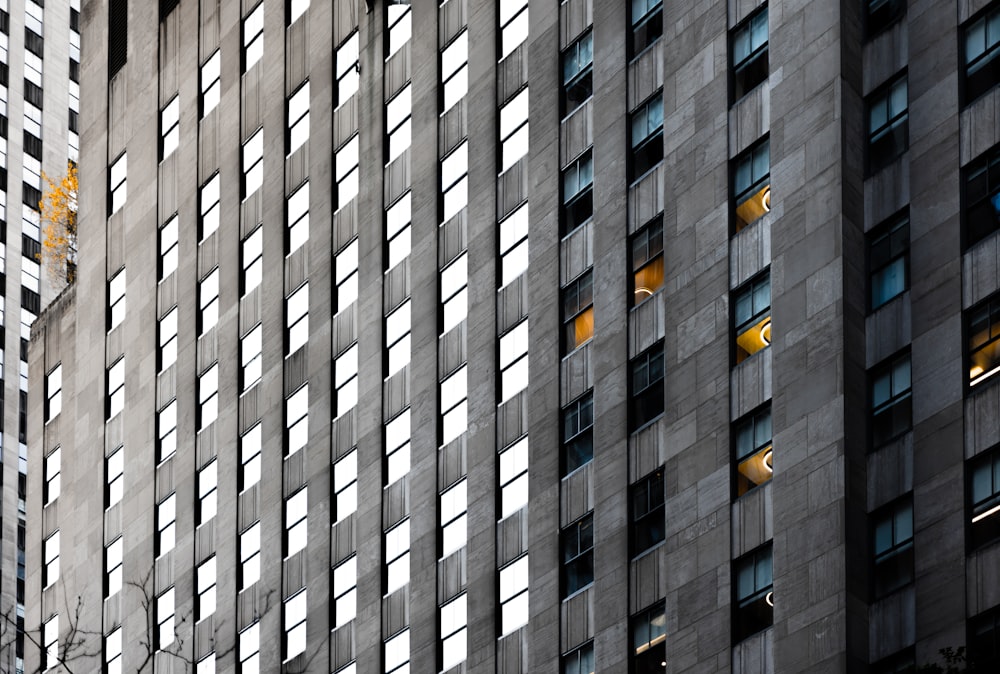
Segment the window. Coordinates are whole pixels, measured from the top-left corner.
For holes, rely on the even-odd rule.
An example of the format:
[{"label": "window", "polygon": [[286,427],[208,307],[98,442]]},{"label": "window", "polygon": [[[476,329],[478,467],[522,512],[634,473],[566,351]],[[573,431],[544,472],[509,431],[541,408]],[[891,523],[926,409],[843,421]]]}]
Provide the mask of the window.
[{"label": "window", "polygon": [[109,508],[122,500],[124,489],[124,481],[123,477],[124,465],[124,449],[120,446],[109,456],[105,459],[106,475],[105,508]]},{"label": "window", "polygon": [[467,318],[468,308],[468,293],[467,289],[468,277],[468,253],[463,253],[440,272],[440,300],[442,304],[442,323],[441,334],[446,333]]},{"label": "window", "polygon": [[159,231],[159,277],[161,280],[166,278],[177,269],[178,263],[178,221],[176,213],[167,222],[163,224]]},{"label": "window", "polygon": [[257,582],[260,578],[261,558],[261,545],[260,522],[258,521],[239,534],[240,559],[240,580],[239,585],[240,591],[247,589]]},{"label": "window", "polygon": [[216,363],[198,377],[198,398],[199,402],[198,413],[198,430],[204,429],[216,420],[218,413],[218,385],[219,367]]},{"label": "window", "polygon": [[259,61],[263,54],[263,31],[264,19],[263,15],[264,3],[260,2],[257,6],[243,21],[243,72],[249,71],[251,67]]},{"label": "window", "polygon": [[292,253],[306,243],[309,237],[309,182],[307,181],[287,198],[286,223],[288,242],[288,254]]},{"label": "window", "polygon": [[390,270],[409,255],[411,248],[411,194],[408,190],[386,210],[386,224],[387,256],[385,270]]},{"label": "window", "polygon": [[649,423],[664,412],[664,383],[663,342],[661,341],[630,361],[630,390],[629,409],[630,431],[634,432]]},{"label": "window", "polygon": [[56,531],[43,541],[43,576],[42,583],[43,587],[47,587],[51,585],[59,578],[60,566],[60,542],[59,531]]},{"label": "window", "polygon": [[745,555],[734,563],[734,574],[733,633],[734,643],[738,643],[747,637],[768,627],[773,623],[772,558],[772,547],[769,543]]},{"label": "window", "polygon": [[243,188],[242,195],[244,199],[253,194],[259,189],[263,181],[263,151],[264,145],[263,128],[256,131],[242,146],[242,168]]},{"label": "window", "polygon": [[562,197],[561,220],[562,232],[564,236],[590,219],[593,214],[593,170],[592,151],[589,149],[562,171],[562,184],[563,192]]},{"label": "window", "polygon": [[261,474],[261,453],[262,447],[261,424],[258,423],[240,437],[240,488],[241,492],[259,482]]},{"label": "window", "polygon": [[51,503],[59,496],[61,489],[61,448],[57,447],[44,458],[44,479],[45,479],[43,500],[45,505]]},{"label": "window", "polygon": [[868,235],[869,249],[869,266],[871,293],[871,309],[876,309],[907,290],[909,286],[909,219],[907,213],[900,216],[896,216],[872,230]]},{"label": "window", "polygon": [[408,674],[409,670],[409,654],[410,650],[409,629],[404,630],[384,641],[384,673]]},{"label": "window", "polygon": [[158,504],[156,513],[157,527],[157,556],[161,555],[173,549],[175,541],[176,499],[176,494],[172,493]]},{"label": "window", "polygon": [[286,298],[286,355],[291,355],[308,342],[309,332],[309,318],[308,314],[309,302],[309,284],[305,283]]},{"label": "window", "polygon": [[968,651],[967,661],[969,665],[969,671],[980,672],[996,671],[1000,670],[1000,607],[994,607],[968,620],[968,633],[967,637]]},{"label": "window", "polygon": [[359,350],[358,343],[355,343],[335,358],[334,364],[334,383],[335,387],[334,418],[339,417],[354,407],[358,401],[358,384]]},{"label": "window", "polygon": [[501,605],[501,635],[508,634],[528,623],[529,613],[529,556],[525,554],[499,570],[499,598]]},{"label": "window", "polygon": [[663,11],[662,0],[633,0],[631,4],[630,17],[631,21],[630,54],[634,58],[661,37],[663,32]]},{"label": "window", "polygon": [[526,86],[516,95],[500,108],[499,140],[500,144],[500,173],[506,171],[529,152],[529,90]]},{"label": "window", "polygon": [[109,674],[121,674],[122,668],[122,627],[117,627],[104,638],[104,645],[105,671]]},{"label": "window", "polygon": [[218,172],[200,188],[201,241],[218,229],[220,216],[220,178]]},{"label": "window", "polygon": [[105,597],[111,597],[122,589],[123,540],[124,539],[120,536],[105,548]]},{"label": "window", "polygon": [[336,96],[337,106],[342,106],[359,88],[360,71],[359,58],[359,32],[355,31],[336,51],[335,57],[337,86]]},{"label": "window", "polygon": [[968,341],[969,385],[975,386],[987,380],[1000,371],[1000,294],[996,294],[978,305],[966,311],[966,317]]},{"label": "window", "polygon": [[411,304],[410,300],[407,300],[386,317],[385,326],[386,346],[385,350],[386,358],[386,376],[390,377],[410,362],[410,332],[411,320],[410,316]]},{"label": "window", "polygon": [[408,84],[386,104],[386,133],[388,140],[385,145],[387,151],[386,164],[390,163],[402,154],[411,145],[411,85]]},{"label": "window", "polygon": [[307,591],[304,589],[284,601],[284,633],[285,659],[288,660],[306,651],[307,642]]},{"label": "window", "polygon": [[501,371],[500,383],[501,387],[500,394],[501,402],[508,400],[527,387],[529,374],[529,328],[528,321],[524,320],[501,336],[499,342],[499,364]]},{"label": "window", "polygon": [[466,659],[467,655],[467,595],[464,593],[440,607],[441,671],[446,671]]},{"label": "window", "polygon": [[970,247],[989,236],[1000,229],[1000,146],[996,146],[981,157],[971,162],[963,171],[963,187],[965,230],[965,246]]},{"label": "window", "polygon": [[634,674],[661,674],[665,668],[663,664],[666,660],[666,628],[665,605],[662,601],[634,616],[631,620],[632,646],[633,650],[632,667],[630,671]]},{"label": "window", "polygon": [[59,648],[58,641],[59,623],[58,614],[55,614],[42,624],[42,669],[45,670],[56,666],[59,662]]},{"label": "window", "polygon": [[769,211],[771,197],[769,167],[769,138],[765,138],[741,153],[733,161],[733,189],[735,209],[734,214],[734,229],[737,233],[746,226],[755,222]]},{"label": "window", "polygon": [[174,626],[175,606],[174,588],[172,587],[157,597],[156,604],[156,616],[158,627],[157,638],[157,647],[161,650],[173,643],[175,638]]},{"label": "window", "polygon": [[391,485],[409,471],[410,465],[410,440],[411,436],[410,415],[410,409],[406,408],[395,417],[385,424],[386,480],[385,486]]},{"label": "window", "polygon": [[261,379],[262,373],[262,325],[258,324],[240,339],[241,367],[241,390],[245,391],[252,387]]},{"label": "window", "polygon": [[994,6],[963,27],[964,53],[964,63],[965,67],[962,88],[964,104],[968,104],[994,87],[1000,80],[1000,25],[1000,6]]},{"label": "window", "polygon": [[46,394],[45,417],[47,422],[59,414],[61,410],[62,400],[62,380],[61,363],[53,368],[46,376]]},{"label": "window", "polygon": [[528,503],[528,478],[529,450],[528,437],[525,436],[500,452],[499,457],[499,472],[501,492],[501,518],[505,518],[522,508]]},{"label": "window", "polygon": [[446,112],[465,96],[468,90],[468,29],[461,32],[441,53],[441,113]]},{"label": "window", "polygon": [[769,481],[773,476],[772,453],[772,429],[770,403],[766,408],[748,415],[736,423],[733,432],[736,463],[734,494],[736,498],[756,487]]},{"label": "window", "polygon": [[764,6],[731,32],[730,39],[732,64],[731,91],[731,101],[737,101],[767,79],[769,73],[768,52],[768,8]]},{"label": "window", "polygon": [[109,170],[109,201],[110,209],[108,215],[110,216],[116,212],[124,205],[127,195],[127,156],[124,152],[120,157],[113,162]]},{"label": "window", "polygon": [[221,65],[220,51],[217,49],[200,68],[201,106],[201,116],[203,117],[215,108],[220,101],[221,89],[220,81]]},{"label": "window", "polygon": [[631,515],[630,539],[632,546],[632,557],[637,557],[665,539],[665,516],[664,512],[665,492],[663,469],[659,468],[630,487]]},{"label": "window", "polygon": [[288,25],[293,24],[308,8],[311,0],[287,0],[286,9],[287,7]]},{"label": "window", "polygon": [[357,605],[357,556],[352,556],[338,565],[333,570],[334,617],[333,622],[335,628],[341,627],[356,617]]},{"label": "window", "polygon": [[177,421],[177,402],[175,398],[157,413],[158,453],[157,461],[161,462],[173,455],[176,450],[177,442],[177,435],[176,431]]},{"label": "window", "polygon": [[524,203],[499,223],[499,247],[501,259],[501,288],[507,285],[527,270],[529,262],[528,232],[529,228],[529,211],[528,204]]},{"label": "window", "polygon": [[441,445],[446,445],[462,435],[467,429],[467,405],[468,383],[467,367],[463,366],[440,383],[440,387]]},{"label": "window", "polygon": [[169,156],[179,146],[179,96],[175,95],[160,112],[160,158],[162,160]]},{"label": "window", "polygon": [[198,493],[198,521],[199,525],[203,524],[214,517],[217,512],[218,461],[214,458],[200,470],[197,475]]},{"label": "window", "polygon": [[735,363],[739,363],[770,345],[771,340],[770,293],[769,269],[754,279],[746,283],[735,291],[733,300],[735,332]]},{"label": "window", "polygon": [[968,477],[969,511],[970,515],[969,536],[969,548],[975,549],[1000,538],[1000,447],[996,447],[968,462]]},{"label": "window", "polygon": [[872,447],[877,448],[896,438],[910,430],[912,423],[912,412],[910,356],[908,352],[892,358],[873,369],[871,375],[871,421]]},{"label": "window", "polygon": [[446,222],[459,213],[468,204],[468,143],[466,140],[441,161],[442,223]]},{"label": "window", "polygon": [[196,612],[196,620],[200,620],[214,613],[216,608],[216,581],[217,577],[216,558],[214,555],[201,563],[196,569],[196,589],[197,593]]},{"label": "window", "polygon": [[594,543],[593,534],[593,514],[588,514],[576,522],[563,529],[561,533],[562,561],[562,579],[563,591],[562,595],[564,599],[593,583],[594,577],[593,550]]},{"label": "window", "polygon": [[872,514],[873,578],[874,596],[879,599],[913,581],[914,573],[912,496],[906,496]]},{"label": "window", "polygon": [[663,234],[662,216],[635,233],[632,239],[630,248],[632,273],[632,294],[631,298],[632,306],[637,306],[657,292],[662,287],[664,280]]},{"label": "window", "polygon": [[563,344],[564,354],[568,354],[591,339],[594,333],[593,286],[592,271],[589,270],[562,289],[563,330],[564,336]]},{"label": "window", "polygon": [[255,623],[238,634],[238,641],[239,671],[243,674],[258,674],[260,670],[259,657],[259,621]]},{"label": "window", "polygon": [[563,119],[591,98],[593,92],[592,77],[593,51],[593,32],[590,31],[567,48],[562,55],[563,83],[561,93],[561,107],[560,114]]},{"label": "window", "polygon": [[244,295],[258,287],[262,280],[263,267],[262,262],[263,234],[263,227],[259,226],[241,242],[242,263],[242,290]]},{"label": "window", "polygon": [[286,399],[285,412],[287,443],[287,456],[294,454],[306,446],[308,441],[308,384],[304,384]]},{"label": "window", "polygon": [[562,674],[594,674],[595,670],[594,648],[593,641],[591,641],[564,655],[562,659],[563,663],[562,670]]},{"label": "window", "polygon": [[631,144],[630,167],[631,173],[630,178],[633,182],[643,176],[663,159],[663,109],[662,90],[655,93],[649,100],[631,113],[630,124]]},{"label": "window", "polygon": [[412,17],[409,0],[387,0],[386,5],[386,21],[388,37],[386,41],[386,60],[403,46],[411,38],[411,21]]},{"label": "window", "polygon": [[440,494],[439,508],[441,532],[440,536],[441,546],[441,558],[446,556],[464,546],[467,541],[467,479],[462,479],[454,485]]},{"label": "window", "polygon": [[873,174],[890,164],[908,148],[908,120],[907,75],[904,73],[871,94],[867,98],[869,126],[868,131],[868,164],[869,174]]},{"label": "window", "polygon": [[125,378],[124,357],[120,357],[112,366],[107,369],[107,419],[111,419],[121,412],[124,407],[125,394],[124,389]]},{"label": "window", "polygon": [[866,6],[866,31],[869,38],[878,34],[896,22],[902,16],[906,9],[906,0],[865,0]]},{"label": "window", "polygon": [[358,477],[357,462],[357,449],[353,449],[335,463],[333,470],[334,503],[335,509],[333,521],[337,523],[357,510],[358,496],[357,481]]},{"label": "window", "polygon": [[306,548],[308,541],[307,517],[308,513],[308,496],[307,487],[303,487],[285,501],[285,526],[286,558]]},{"label": "window", "polygon": [[563,476],[567,475],[581,466],[591,461],[593,457],[593,391],[588,392],[565,407],[562,412],[563,422],[562,452]]},{"label": "window", "polygon": [[338,208],[343,208],[357,195],[359,188],[359,178],[360,174],[359,163],[359,134],[356,134],[335,152],[335,161],[336,171],[335,178],[337,182],[337,197],[336,201]]},{"label": "window", "polygon": [[529,23],[528,0],[499,0],[500,51],[500,59],[503,59],[527,39],[529,31]]},{"label": "window", "polygon": [[386,594],[391,593],[409,582],[410,576],[410,523],[408,518],[386,531],[384,536],[385,554]]},{"label": "window", "polygon": [[119,326],[123,322],[126,311],[126,270],[123,268],[115,274],[108,283],[108,332]]}]

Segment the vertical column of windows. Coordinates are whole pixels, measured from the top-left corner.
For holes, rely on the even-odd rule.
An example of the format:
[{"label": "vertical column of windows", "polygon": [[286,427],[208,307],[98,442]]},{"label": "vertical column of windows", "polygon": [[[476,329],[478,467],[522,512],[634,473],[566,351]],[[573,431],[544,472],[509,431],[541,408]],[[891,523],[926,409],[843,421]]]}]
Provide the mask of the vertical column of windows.
[{"label": "vertical column of windows", "polygon": [[80,0],[70,0],[70,35],[69,86],[68,139],[67,158],[72,162],[77,162],[79,151],[79,103],[80,55],[81,35],[79,31],[80,15]]}]

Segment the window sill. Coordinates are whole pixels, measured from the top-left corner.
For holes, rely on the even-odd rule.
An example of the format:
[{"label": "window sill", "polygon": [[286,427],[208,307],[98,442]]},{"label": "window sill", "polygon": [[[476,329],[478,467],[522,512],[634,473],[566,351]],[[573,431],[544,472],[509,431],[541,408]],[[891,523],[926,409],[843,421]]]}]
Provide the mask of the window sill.
[{"label": "window sill", "polygon": [[631,557],[630,562],[635,563],[648,556],[653,554],[666,545],[666,541],[663,540],[635,555]]},{"label": "window sill", "polygon": [[655,164],[639,176],[633,179],[629,184],[628,189],[631,190],[634,188],[645,179],[658,170],[663,165],[663,161],[662,159]]},{"label": "window sill", "polygon": [[588,591],[593,587],[594,583],[592,580],[590,583],[585,586],[562,598],[561,603],[565,604],[566,603],[582,595]]},{"label": "window sill", "polygon": [[758,93],[761,89],[761,88],[769,85],[769,75],[762,80],[762,81],[738,98],[733,99],[728,108],[731,110],[746,101],[750,98]]},{"label": "window sill", "polygon": [[647,430],[654,425],[659,421],[664,418],[666,412],[662,412],[652,419],[633,429],[629,433],[630,437],[635,436],[642,432]]},{"label": "window sill", "polygon": [[628,61],[628,66],[631,67],[640,59],[657,46],[662,40],[662,35],[660,35],[638,52],[632,56]]},{"label": "window sill", "polygon": [[755,495],[761,491],[770,484],[774,477],[766,481],[756,485],[746,491],[742,494],[738,496],[734,494],[732,501],[733,506],[734,505],[739,503],[751,495]]}]

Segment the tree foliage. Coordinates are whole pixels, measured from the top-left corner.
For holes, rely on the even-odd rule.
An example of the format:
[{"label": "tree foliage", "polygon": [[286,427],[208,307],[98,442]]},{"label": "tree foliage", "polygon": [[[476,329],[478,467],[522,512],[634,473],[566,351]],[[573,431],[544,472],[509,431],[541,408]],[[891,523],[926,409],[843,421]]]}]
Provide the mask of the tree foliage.
[{"label": "tree foliage", "polygon": [[67,284],[75,282],[77,254],[77,213],[78,179],[77,168],[74,162],[69,161],[65,176],[55,182],[43,172],[42,176],[46,183],[46,187],[39,205],[43,227],[42,256],[44,265],[53,279],[62,279]]}]

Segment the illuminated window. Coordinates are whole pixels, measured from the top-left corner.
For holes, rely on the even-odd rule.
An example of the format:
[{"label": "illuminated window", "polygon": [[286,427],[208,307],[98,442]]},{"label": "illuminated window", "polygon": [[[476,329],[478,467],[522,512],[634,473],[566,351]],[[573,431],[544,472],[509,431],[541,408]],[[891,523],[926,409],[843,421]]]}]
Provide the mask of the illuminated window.
[{"label": "illuminated window", "polygon": [[291,355],[308,342],[309,332],[309,318],[308,314],[309,302],[309,284],[305,283],[289,295],[286,300],[286,355]]},{"label": "illuminated window", "polygon": [[665,604],[660,602],[631,618],[630,624],[632,639],[632,674],[647,674],[662,672],[665,666],[666,658],[666,627]]},{"label": "illuminated window", "polygon": [[386,209],[386,224],[387,256],[385,270],[390,270],[409,255],[411,248],[411,194],[408,190],[395,202]]},{"label": "illuminated window", "polygon": [[105,597],[111,597],[121,590],[122,586],[123,542],[123,537],[120,536],[105,548]]},{"label": "illuminated window", "polygon": [[564,353],[568,354],[592,338],[594,333],[594,323],[592,271],[589,270],[562,289],[563,330],[564,336],[563,345]]},{"label": "illuminated window", "polygon": [[870,374],[871,388],[871,420],[872,447],[877,448],[909,431],[912,425],[911,369],[910,354],[907,352],[877,366]]},{"label": "illuminated window", "polygon": [[104,638],[104,645],[105,671],[109,674],[121,674],[122,668],[122,627],[117,627]]},{"label": "illuminated window", "polygon": [[630,539],[632,546],[632,557],[637,557],[665,539],[665,514],[664,510],[665,490],[663,469],[659,468],[630,487],[630,512],[631,516]]},{"label": "illuminated window", "polygon": [[59,647],[58,643],[59,623],[59,618],[57,613],[43,623],[41,631],[42,635],[42,669],[46,670],[57,666],[59,662]]},{"label": "illuminated window", "polygon": [[593,548],[594,544],[593,529],[593,515],[589,514],[561,530],[562,563],[561,567],[562,577],[562,597],[565,598],[592,584],[594,579]]},{"label": "illuminated window", "polygon": [[124,389],[125,377],[124,357],[120,357],[112,366],[107,369],[107,375],[106,379],[107,383],[107,419],[112,419],[124,409],[125,393]]},{"label": "illuminated window", "polygon": [[501,51],[500,59],[503,59],[527,39],[529,31],[529,23],[528,0],[499,0],[499,15]]},{"label": "illuminated window", "polygon": [[731,32],[730,39],[732,63],[731,94],[731,101],[736,101],[767,79],[769,73],[768,52],[768,8],[764,6]]},{"label": "illuminated window", "polygon": [[290,25],[296,21],[308,8],[311,0],[287,0],[287,6],[288,24]]},{"label": "illuminated window", "polygon": [[439,497],[439,519],[441,547],[440,557],[444,557],[467,544],[467,509],[468,505],[467,492],[467,479],[462,479],[453,486],[441,493]]},{"label": "illuminated window", "polygon": [[904,73],[869,95],[866,100],[868,112],[868,164],[869,174],[873,174],[891,163],[908,149],[908,116],[907,75]]},{"label": "illuminated window", "polygon": [[1000,537],[1000,447],[996,447],[968,462],[968,485],[970,522],[969,531],[969,550],[984,546]]},{"label": "illuminated window", "polygon": [[176,431],[177,421],[177,402],[175,398],[157,413],[158,454],[157,459],[160,462],[173,455],[176,450],[177,444],[177,435]]},{"label": "illuminated window", "polygon": [[664,367],[663,342],[660,341],[631,360],[629,364],[630,376],[629,420],[631,432],[635,432],[664,413]]},{"label": "illuminated window", "polygon": [[261,526],[259,520],[239,534],[240,570],[239,587],[241,591],[246,589],[255,584],[260,579],[261,559]]},{"label": "illuminated window", "polygon": [[528,269],[529,261],[529,211],[528,204],[524,203],[499,223],[499,244],[501,259],[501,287],[505,287]]},{"label": "illuminated window", "polygon": [[735,231],[739,232],[742,228],[756,221],[770,210],[771,197],[770,178],[769,138],[766,138],[741,153],[733,161],[733,189],[735,209]]},{"label": "illuminated window", "polygon": [[442,222],[446,222],[459,213],[468,204],[468,141],[461,144],[446,157],[441,162]]},{"label": "illuminated window", "polygon": [[160,117],[160,159],[164,159],[175,151],[179,144],[179,97],[175,95],[167,105],[161,110]]},{"label": "illuminated window", "polygon": [[245,391],[252,387],[261,379],[262,373],[262,325],[258,324],[240,339],[241,377],[242,382],[241,390]]},{"label": "illuminated window", "polygon": [[663,233],[662,216],[637,232],[633,237],[631,242],[632,290],[631,302],[633,306],[637,306],[657,292],[663,286],[664,279]]},{"label": "illuminated window", "polygon": [[529,556],[525,554],[505,566],[499,570],[499,598],[501,605],[501,635],[508,634],[528,623],[529,615]]},{"label": "illuminated window", "polygon": [[59,531],[56,531],[42,542],[43,552],[42,587],[48,587],[58,579],[60,571],[60,540]]},{"label": "illuminated window", "polygon": [[166,278],[177,269],[178,263],[178,218],[175,213],[167,222],[163,224],[159,231],[159,261],[160,273],[159,277],[161,280]]},{"label": "illuminated window", "polygon": [[357,605],[357,557],[353,556],[338,565],[333,569],[333,584],[332,593],[334,597],[334,627],[341,627],[356,617]]},{"label": "illuminated window", "polygon": [[289,557],[302,550],[308,545],[308,496],[307,487],[303,487],[285,501],[285,539],[286,557]]},{"label": "illuminated window", "polygon": [[383,647],[384,649],[384,670],[385,674],[408,674],[410,670],[409,667],[409,654],[410,650],[409,629],[406,629],[393,636],[385,640]]},{"label": "illuminated window", "polygon": [[262,260],[263,236],[263,227],[259,226],[241,242],[242,271],[242,287],[244,295],[259,286],[262,281],[262,273],[263,269]]},{"label": "illuminated window", "polygon": [[527,154],[529,149],[529,91],[527,86],[500,108],[499,138],[501,151],[500,171],[504,172],[516,163],[519,159]]},{"label": "illuminated window", "polygon": [[124,449],[120,446],[109,456],[105,459],[106,471],[105,507],[108,508],[120,502],[123,496],[124,490],[124,481],[123,477],[124,463]]},{"label": "illuminated window", "polygon": [[765,409],[747,415],[734,425],[733,433],[736,464],[735,479],[735,498],[741,496],[755,487],[767,482],[773,477],[772,436],[771,409],[769,403]]},{"label": "illuminated window", "polygon": [[343,105],[358,90],[360,77],[359,52],[360,33],[356,30],[336,51],[335,59],[336,65],[337,92],[336,99],[338,107]]},{"label": "illuminated window", "polygon": [[43,500],[45,505],[51,503],[59,496],[61,489],[61,448],[57,447],[44,458],[44,479],[45,479]]},{"label": "illuminated window", "polygon": [[468,309],[468,293],[467,289],[468,277],[468,253],[463,253],[440,272],[440,298],[442,306],[442,325],[441,334],[445,334],[460,323],[467,317]]},{"label": "illuminated window", "polygon": [[120,157],[113,162],[109,170],[109,215],[115,213],[124,205],[127,195],[127,156],[124,152]]},{"label": "illuminated window", "polygon": [[239,670],[240,674],[259,674],[260,669],[259,656],[259,622],[255,622],[254,624],[240,632],[238,636],[238,642]]},{"label": "illuminated window", "polygon": [[736,644],[747,637],[772,625],[773,619],[772,545],[769,543],[745,555],[733,564],[734,577],[733,590],[734,594],[733,611],[733,639]]},{"label": "illuminated window", "polygon": [[499,342],[499,366],[501,371],[500,390],[500,398],[501,402],[508,400],[519,392],[527,388],[529,375],[529,360],[528,356],[529,342],[529,330],[528,321],[524,320],[501,336]]},{"label": "illuminated window", "polygon": [[468,29],[465,29],[446,47],[441,52],[441,97],[441,112],[446,112],[467,94],[468,88]]},{"label": "illuminated window", "polygon": [[174,626],[175,606],[174,588],[172,587],[157,597],[156,602],[156,617],[158,626],[157,639],[157,647],[161,650],[174,642],[175,636]]},{"label": "illuminated window", "polygon": [[218,461],[214,459],[199,470],[197,475],[198,495],[198,515],[197,520],[199,524],[203,524],[214,517],[217,512]]},{"label": "illuminated window", "polygon": [[283,607],[284,611],[284,631],[285,659],[288,660],[306,651],[307,641],[307,591],[303,589],[291,597],[285,600]]},{"label": "illuminated window", "polygon": [[62,404],[62,378],[61,363],[53,368],[46,376],[46,385],[45,420],[49,421],[60,413]]},{"label": "illuminated window", "polygon": [[216,556],[213,555],[202,563],[196,568],[196,590],[197,594],[196,609],[196,620],[200,620],[214,613],[216,609],[216,581],[217,577]]},{"label": "illuminated window", "polygon": [[358,384],[359,350],[358,343],[354,343],[341,354],[337,356],[334,363],[335,407],[335,413],[334,418],[339,417],[354,407],[358,401]]},{"label": "illuminated window", "polygon": [[221,60],[220,51],[217,49],[206,61],[201,67],[200,72],[201,100],[201,115],[204,116],[216,107],[219,102],[221,93],[220,75],[221,71]]},{"label": "illuminated window", "polygon": [[411,324],[410,313],[411,305],[408,299],[385,318],[385,340],[386,376],[390,377],[410,362],[410,328]]},{"label": "illuminated window", "polygon": [[562,445],[562,476],[567,475],[593,459],[593,394],[591,390],[587,393],[565,407],[562,412],[563,422]]},{"label": "illuminated window", "polygon": [[874,597],[880,598],[912,582],[914,577],[913,527],[912,497],[906,496],[872,514],[872,542],[874,570],[873,575]]},{"label": "illuminated window", "polygon": [[770,289],[769,270],[746,283],[735,291],[733,300],[735,332],[735,363],[739,362],[769,346],[771,342]]},{"label": "illuminated window", "polygon": [[995,5],[966,24],[962,30],[964,46],[964,67],[962,87],[963,101],[967,104],[993,88],[1000,80],[1000,6]]},{"label": "illuminated window", "polygon": [[663,93],[660,89],[646,102],[630,114],[630,135],[631,149],[629,166],[630,170],[630,179],[634,181],[641,177],[662,161],[664,149],[663,140]]},{"label": "illuminated window", "polygon": [[201,239],[203,240],[218,229],[220,217],[220,177],[217,172],[201,187],[199,195],[200,205],[200,211]]},{"label": "illuminated window", "polygon": [[340,521],[357,510],[358,496],[357,481],[358,477],[357,460],[357,449],[353,449],[335,463],[333,468],[334,474],[333,480],[335,513],[334,522]]},{"label": "illuminated window", "polygon": [[441,441],[442,447],[458,437],[467,430],[467,405],[468,383],[467,367],[463,366],[440,383]]},{"label": "illuminated window", "polygon": [[967,325],[969,381],[970,386],[976,386],[989,379],[1000,371],[1000,294],[996,294],[965,312]]},{"label": "illuminated window", "polygon": [[871,296],[871,309],[876,309],[907,290],[909,286],[909,215],[904,213],[880,225],[868,234],[869,248],[869,261]]},{"label": "illuminated window", "polygon": [[568,165],[562,172],[562,188],[561,230],[564,236],[571,232],[591,218],[593,214],[593,168],[592,151],[589,149]]},{"label": "illuminated window", "polygon": [[264,3],[262,2],[243,20],[243,72],[247,72],[263,55],[263,34],[264,19],[263,15]]},{"label": "illuminated window", "polygon": [[410,523],[408,518],[386,531],[384,536],[385,554],[386,594],[391,593],[409,582],[410,578]]},{"label": "illuminated window", "polygon": [[441,655],[442,671],[447,671],[466,659],[468,650],[467,619],[467,596],[464,592],[456,598],[441,606],[439,610],[440,623]]},{"label": "illuminated window", "polygon": [[593,54],[593,32],[589,31],[566,49],[562,54],[562,70],[563,76],[561,94],[561,117],[566,117],[591,98],[593,91],[592,76]]},{"label": "illuminated window", "polygon": [[336,305],[337,312],[342,311],[358,299],[359,258],[358,254],[359,248],[358,239],[355,238],[336,254],[334,260],[336,291]]},{"label": "illuminated window", "polygon": [[996,146],[971,162],[962,171],[963,183],[964,242],[966,247],[970,247],[989,236],[1000,229],[1000,146]]},{"label": "illuminated window", "polygon": [[529,448],[528,437],[526,436],[504,449],[499,455],[499,470],[501,493],[501,518],[505,518],[527,505],[528,501],[528,480]]},{"label": "illuminated window", "polygon": [[387,140],[385,147],[387,152],[386,159],[386,164],[390,163],[404,152],[411,145],[411,85],[408,84],[386,104],[386,130]]},{"label": "illuminated window", "polygon": [[260,188],[263,182],[263,149],[264,145],[263,130],[261,127],[242,145],[242,156],[243,198],[250,196]]},{"label": "illuminated window", "polygon": [[126,270],[123,268],[116,273],[108,283],[108,325],[107,329],[109,332],[120,325],[124,320],[126,313]]},{"label": "illuminated window", "polygon": [[356,134],[335,152],[335,158],[337,193],[336,203],[338,208],[343,208],[358,194],[360,173],[359,164],[359,134]]},{"label": "illuminated window", "polygon": [[411,25],[412,15],[409,0],[387,0],[386,5],[386,22],[388,38],[385,42],[387,59],[402,47],[411,38]]},{"label": "illuminated window", "polygon": [[198,429],[204,429],[216,420],[218,413],[218,385],[219,367],[216,363],[198,377],[198,398],[199,402],[198,413]]},{"label": "illuminated window", "polygon": [[631,22],[630,45],[630,54],[633,58],[639,54],[661,37],[663,30],[663,11],[662,0],[632,0],[631,5],[630,16]]},{"label": "illuminated window", "polygon": [[242,491],[258,483],[261,475],[261,453],[262,447],[261,424],[257,423],[253,427],[240,437],[240,458],[241,462],[240,489]]},{"label": "illuminated window", "polygon": [[410,467],[410,440],[411,436],[410,417],[410,409],[406,408],[402,412],[385,424],[386,479],[386,486],[392,484],[408,472]]},{"label": "illuminated window", "polygon": [[306,446],[308,439],[308,384],[304,384],[285,400],[285,413],[287,444],[287,456],[292,455]]},{"label": "illuminated window", "polygon": [[307,181],[287,198],[286,223],[288,246],[288,254],[292,253],[307,242],[309,237],[309,182]]}]

